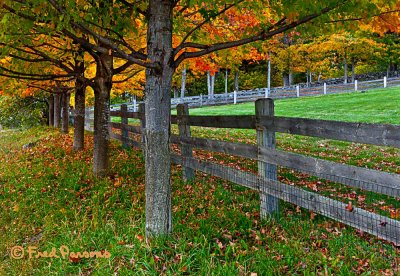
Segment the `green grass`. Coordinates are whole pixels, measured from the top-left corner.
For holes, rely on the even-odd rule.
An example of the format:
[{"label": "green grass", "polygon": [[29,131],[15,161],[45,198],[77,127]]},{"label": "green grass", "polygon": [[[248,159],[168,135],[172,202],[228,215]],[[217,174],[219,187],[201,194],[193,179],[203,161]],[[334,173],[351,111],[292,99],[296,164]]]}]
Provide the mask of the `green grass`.
[{"label": "green grass", "polygon": [[[97,179],[91,175],[91,166],[93,138],[88,134],[85,142],[86,150],[77,154],[71,151],[72,137],[47,128],[36,128],[26,131],[0,132],[0,275],[111,275],[115,273],[122,275],[248,275],[255,271],[258,275],[327,274],[343,275],[399,273],[400,251],[392,245],[320,216],[311,219],[309,212],[305,210],[297,211],[295,206],[283,203],[279,220],[260,220],[258,194],[223,180],[198,173],[195,181],[187,184],[183,182],[180,168],[172,167],[174,233],[168,238],[149,241],[144,240],[144,166],[141,152],[134,150],[123,150],[118,143],[111,143],[111,174],[103,179]],[[400,150],[391,148],[384,148],[288,135],[278,135],[278,147],[283,149],[346,163],[400,173]],[[296,113],[300,116],[312,117],[312,100],[319,110],[318,102],[324,101],[325,109],[332,103],[347,101],[348,105],[342,105],[348,112],[369,114],[357,104],[362,101],[356,97],[372,95],[380,104],[378,110],[390,103],[393,109],[388,109],[383,121],[368,116],[364,121],[372,122],[399,123],[398,106],[394,107],[393,102],[400,97],[397,89],[356,94],[277,101],[277,113],[286,116]],[[42,251],[65,245],[75,251],[107,250],[112,254],[110,259],[24,259],[18,260],[10,258],[10,250],[14,245],[35,246]],[[255,143],[255,131],[193,128],[193,135],[246,143]],[[367,197],[362,203],[365,207],[386,215],[400,207],[397,200],[357,191],[356,198]],[[300,185],[315,184],[322,195],[332,184],[323,182],[318,184],[317,179],[280,169],[280,181],[299,181]],[[210,157],[203,151],[195,151],[198,157],[210,158],[214,161],[235,164],[250,171],[257,169],[255,162],[217,154]],[[352,189],[336,185],[337,199],[347,202]],[[253,103],[234,106],[219,107],[236,113],[243,109],[251,115]],[[352,121],[350,115],[341,114],[338,107],[329,109],[331,118]],[[214,107],[192,110],[191,114],[215,114]],[[37,146],[22,151],[22,145],[37,140]],[[289,113],[292,104],[294,113]],[[396,115],[395,121],[389,121]]]},{"label": "green grass", "polygon": [[[376,123],[383,123],[400,124],[400,88],[390,88],[388,89],[381,89],[368,91],[364,93],[359,92],[311,97],[304,97],[296,99],[275,100],[275,114],[278,116],[295,117],[303,117],[310,118],[331,120]],[[232,105],[216,106],[192,109],[190,111],[190,115],[254,115],[255,111],[254,102]]]}]

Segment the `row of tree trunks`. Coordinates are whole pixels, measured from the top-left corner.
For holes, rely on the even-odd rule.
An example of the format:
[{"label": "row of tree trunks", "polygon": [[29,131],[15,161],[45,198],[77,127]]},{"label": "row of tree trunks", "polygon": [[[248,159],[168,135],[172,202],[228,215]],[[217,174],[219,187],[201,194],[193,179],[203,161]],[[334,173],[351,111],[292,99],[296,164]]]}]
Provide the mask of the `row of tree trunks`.
[{"label": "row of tree trunks", "polygon": [[[49,126],[52,127],[59,128],[61,123],[61,132],[65,134],[69,133],[69,124],[70,96],[69,92],[64,94],[51,94],[48,99],[49,107]],[[82,80],[78,80],[76,84],[74,122],[74,136],[73,149],[76,151],[84,149],[84,134],[85,112],[85,94],[86,86]]]},{"label": "row of tree trunks", "polygon": [[71,94],[67,93],[62,94],[56,93],[57,94],[52,94],[49,98],[48,102],[49,104],[49,126],[57,128],[61,128],[62,133],[68,133],[69,119],[69,107],[70,95]]}]

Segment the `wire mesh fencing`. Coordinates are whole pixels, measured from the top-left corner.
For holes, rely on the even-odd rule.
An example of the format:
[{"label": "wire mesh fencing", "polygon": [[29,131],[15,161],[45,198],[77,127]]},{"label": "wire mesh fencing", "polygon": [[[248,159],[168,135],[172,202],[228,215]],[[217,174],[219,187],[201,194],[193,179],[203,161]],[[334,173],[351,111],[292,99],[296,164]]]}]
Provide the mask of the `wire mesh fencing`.
[{"label": "wire mesh fencing", "polygon": [[[182,165],[184,180],[189,180],[195,176],[194,171],[198,171],[221,178],[256,191],[260,194],[260,217],[266,217],[279,211],[279,200],[287,202],[368,233],[400,246],[400,176],[397,169],[393,172],[376,170],[308,156],[304,154],[285,151],[276,148],[276,132],[283,132],[287,135],[300,135],[387,147],[391,147],[400,157],[400,151],[396,151],[400,146],[400,125],[369,124],[280,117],[274,116],[274,104],[272,99],[261,99],[256,101],[256,116],[189,116],[188,105],[178,107],[178,115],[171,116],[171,123],[178,125],[177,133],[172,135],[170,141],[174,149],[171,153],[173,163]],[[257,144],[236,143],[191,136],[190,126],[232,129],[256,129]],[[127,122],[128,117],[140,120],[140,126],[116,123],[110,125],[118,131],[110,136],[131,146],[140,147],[144,140],[142,131],[145,126],[143,113],[112,111],[110,115],[121,117],[121,121]],[[237,165],[218,163],[196,157],[194,149],[240,157],[252,160],[257,163],[258,172],[244,171]],[[291,181],[279,180],[278,170],[289,170],[295,180]]]}]

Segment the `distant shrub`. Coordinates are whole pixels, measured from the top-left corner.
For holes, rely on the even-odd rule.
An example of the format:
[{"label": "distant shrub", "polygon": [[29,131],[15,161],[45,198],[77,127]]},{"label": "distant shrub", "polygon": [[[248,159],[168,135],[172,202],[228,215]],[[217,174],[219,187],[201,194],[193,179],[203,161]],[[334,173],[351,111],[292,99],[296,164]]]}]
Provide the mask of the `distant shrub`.
[{"label": "distant shrub", "polygon": [[47,103],[44,99],[32,97],[27,97],[23,98],[16,96],[0,96],[0,125],[5,128],[27,128],[43,124],[46,122],[47,112],[48,107]]}]

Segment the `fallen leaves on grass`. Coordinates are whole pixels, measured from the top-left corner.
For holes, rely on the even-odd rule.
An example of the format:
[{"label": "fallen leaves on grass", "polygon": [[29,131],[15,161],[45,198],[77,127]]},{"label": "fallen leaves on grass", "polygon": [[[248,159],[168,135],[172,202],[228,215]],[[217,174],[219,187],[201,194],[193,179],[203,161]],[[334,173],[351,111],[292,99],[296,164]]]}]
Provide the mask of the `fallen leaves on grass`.
[{"label": "fallen leaves on grass", "polygon": [[352,207],[352,202],[350,201],[345,208],[347,211],[352,212],[354,209],[353,205]]}]

